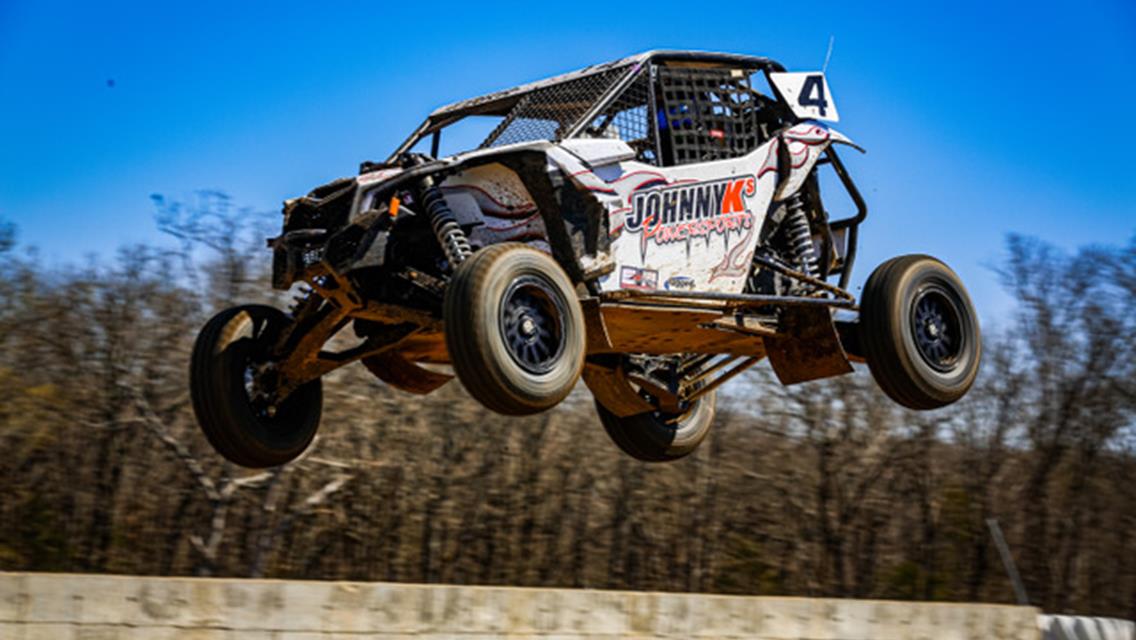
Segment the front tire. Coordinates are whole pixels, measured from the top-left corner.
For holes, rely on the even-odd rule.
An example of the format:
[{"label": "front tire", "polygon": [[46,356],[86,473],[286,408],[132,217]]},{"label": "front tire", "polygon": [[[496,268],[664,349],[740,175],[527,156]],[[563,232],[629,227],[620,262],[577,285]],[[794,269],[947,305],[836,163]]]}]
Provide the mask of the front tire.
[{"label": "front tire", "polygon": [[446,290],[444,305],[445,339],[455,373],[469,393],[489,409],[505,415],[529,415],[549,409],[565,398],[579,379],[583,366],[586,346],[583,316],[575,290],[566,274],[550,256],[519,243],[503,243],[480,250],[458,267]]},{"label": "front tire", "polygon": [[877,267],[864,287],[860,315],[860,337],[870,371],[882,390],[900,405],[917,410],[937,409],[957,401],[971,388],[978,372],[981,355],[981,340],[978,319],[967,292],[956,274],[940,261],[926,255],[910,255],[894,258]]},{"label": "front tire", "polygon": [[319,378],[301,386],[281,402],[269,405],[256,388],[257,369],[266,363],[268,351],[289,321],[282,311],[263,305],[243,305],[224,310],[210,319],[198,334],[191,359],[190,388],[194,411],[199,425],[214,449],[225,458],[241,466],[256,468],[277,466],[295,459],[309,446],[317,431],[322,410],[322,390]]}]

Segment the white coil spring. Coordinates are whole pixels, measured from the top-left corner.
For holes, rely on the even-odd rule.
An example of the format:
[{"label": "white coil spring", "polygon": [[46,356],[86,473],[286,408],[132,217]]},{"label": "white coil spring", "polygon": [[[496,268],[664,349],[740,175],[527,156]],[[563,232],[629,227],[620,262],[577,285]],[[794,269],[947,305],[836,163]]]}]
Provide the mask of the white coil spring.
[{"label": "white coil spring", "polygon": [[803,272],[811,276],[816,276],[819,272],[812,239],[812,235],[802,197],[798,193],[788,204],[789,212],[786,221],[788,225],[787,232],[790,250]]},{"label": "white coil spring", "polygon": [[423,190],[424,205],[430,218],[432,228],[450,265],[450,269],[455,269],[459,264],[472,255],[472,248],[452,211],[446,203],[440,189],[432,184]]}]

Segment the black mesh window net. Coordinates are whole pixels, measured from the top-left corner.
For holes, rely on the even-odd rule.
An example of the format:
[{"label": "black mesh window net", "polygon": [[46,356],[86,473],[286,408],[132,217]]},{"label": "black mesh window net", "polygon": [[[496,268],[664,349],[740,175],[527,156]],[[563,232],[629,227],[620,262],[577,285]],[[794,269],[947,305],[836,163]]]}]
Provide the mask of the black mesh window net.
[{"label": "black mesh window net", "polygon": [[599,114],[590,123],[582,134],[588,137],[613,138],[622,140],[634,149],[638,160],[648,163],[658,165],[658,153],[655,134],[656,124],[652,116],[651,81],[649,70],[644,67],[632,82]]},{"label": "black mesh window net", "polygon": [[[620,139],[630,145],[640,161],[659,166],[671,166],[738,157],[755,149],[768,139],[770,127],[777,119],[769,108],[772,101],[751,86],[750,70],[656,66],[643,65],[634,69],[624,65],[535,89],[520,97],[503,119],[481,144],[483,148],[536,140],[561,140],[587,117],[591,119],[574,134],[580,137]],[[598,113],[591,110],[618,84],[623,87]]]},{"label": "black mesh window net", "polygon": [[658,67],[663,97],[658,123],[662,153],[667,164],[678,165],[737,157],[756,149],[766,138],[760,115],[762,104],[759,94],[751,88],[748,74],[739,70]]},{"label": "black mesh window net", "polygon": [[536,140],[560,140],[628,70],[624,66],[599,72],[537,89],[523,96],[500,123],[481,144],[481,148],[494,147],[520,142]]}]

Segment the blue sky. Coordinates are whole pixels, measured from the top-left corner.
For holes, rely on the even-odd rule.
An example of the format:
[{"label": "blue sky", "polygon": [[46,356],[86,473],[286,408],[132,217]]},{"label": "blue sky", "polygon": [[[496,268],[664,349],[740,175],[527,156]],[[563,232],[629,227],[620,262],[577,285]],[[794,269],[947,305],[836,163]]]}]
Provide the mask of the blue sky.
[{"label": "blue sky", "polygon": [[1008,304],[986,266],[1000,257],[1006,232],[1026,232],[1070,249],[1086,243],[1124,243],[1136,233],[1136,162],[1128,144],[1136,102],[1136,3],[1130,1],[1062,3],[977,2],[882,4],[725,3],[493,4],[288,2],[100,3],[0,0],[0,217],[18,224],[21,242],[38,246],[50,262],[78,261],[91,252],[108,256],[121,243],[162,241],[154,229],[150,193],[183,199],[199,189],[225,189],[240,204],[266,210],[325,181],[355,172],[361,159],[382,159],[430,110],[444,103],[652,48],[695,48],[770,55],[794,71],[820,68],[830,35],[836,38],[828,78],[843,121],[836,127],[869,149],[867,155],[843,154],[873,211],[863,230],[857,284],[891,254],[922,252],[937,255],[959,270],[986,318],[997,320]]}]

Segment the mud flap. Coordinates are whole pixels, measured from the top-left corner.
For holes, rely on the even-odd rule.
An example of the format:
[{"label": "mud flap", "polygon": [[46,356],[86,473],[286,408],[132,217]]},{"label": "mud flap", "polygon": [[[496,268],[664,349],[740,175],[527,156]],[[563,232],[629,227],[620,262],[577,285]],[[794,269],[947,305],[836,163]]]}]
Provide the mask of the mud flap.
[{"label": "mud flap", "polygon": [[407,360],[400,354],[396,352],[387,352],[361,359],[364,366],[374,375],[387,384],[403,391],[416,394],[427,394],[442,386],[451,380],[453,376],[429,370]]},{"label": "mud flap", "polygon": [[775,373],[782,384],[788,385],[850,373],[853,369],[843,348],[830,310],[822,307],[790,307],[785,309],[780,319],[781,332],[778,336],[764,338],[767,354]]}]

